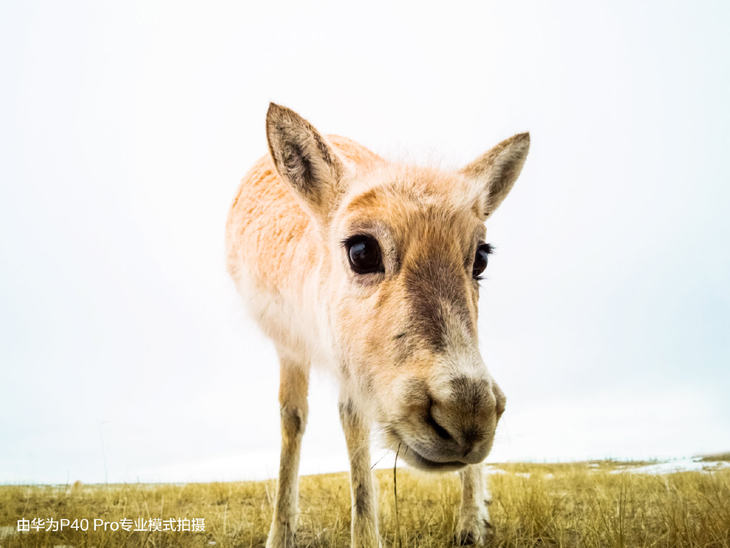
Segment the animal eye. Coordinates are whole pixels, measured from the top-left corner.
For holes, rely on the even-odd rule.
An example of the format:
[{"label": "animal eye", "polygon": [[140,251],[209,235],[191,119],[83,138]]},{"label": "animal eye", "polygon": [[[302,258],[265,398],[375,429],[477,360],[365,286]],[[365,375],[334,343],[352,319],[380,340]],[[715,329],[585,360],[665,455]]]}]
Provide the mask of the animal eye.
[{"label": "animal eye", "polygon": [[360,274],[365,274],[377,272],[384,272],[381,253],[378,243],[373,237],[365,235],[356,235],[346,240],[344,243],[347,253],[350,266],[355,273]]},{"label": "animal eye", "polygon": [[492,251],[492,245],[485,243],[481,243],[477,248],[473,265],[473,270],[472,275],[474,279],[480,279],[480,276],[486,268],[488,263],[488,256]]}]

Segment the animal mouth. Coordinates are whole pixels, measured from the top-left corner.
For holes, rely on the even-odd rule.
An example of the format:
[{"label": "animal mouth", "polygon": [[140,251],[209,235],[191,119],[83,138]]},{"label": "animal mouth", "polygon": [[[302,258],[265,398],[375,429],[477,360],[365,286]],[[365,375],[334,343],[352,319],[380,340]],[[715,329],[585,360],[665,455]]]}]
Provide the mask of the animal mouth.
[{"label": "animal mouth", "polygon": [[410,465],[422,470],[433,471],[451,471],[463,468],[468,464],[460,461],[444,461],[440,462],[429,459],[421,454],[411,446],[404,441],[402,437],[395,432],[393,432],[398,447],[397,454]]}]

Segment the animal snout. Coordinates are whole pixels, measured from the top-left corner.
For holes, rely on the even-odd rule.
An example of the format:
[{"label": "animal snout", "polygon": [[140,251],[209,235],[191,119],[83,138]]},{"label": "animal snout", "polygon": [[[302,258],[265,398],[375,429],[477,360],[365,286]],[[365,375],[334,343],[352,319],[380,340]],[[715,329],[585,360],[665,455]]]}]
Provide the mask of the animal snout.
[{"label": "animal snout", "polygon": [[443,455],[466,464],[474,464],[482,461],[487,455],[491,447],[497,423],[504,411],[506,402],[504,394],[497,384],[491,380],[460,378],[452,382],[450,394],[439,400],[430,397],[423,421],[429,431],[433,446]]}]

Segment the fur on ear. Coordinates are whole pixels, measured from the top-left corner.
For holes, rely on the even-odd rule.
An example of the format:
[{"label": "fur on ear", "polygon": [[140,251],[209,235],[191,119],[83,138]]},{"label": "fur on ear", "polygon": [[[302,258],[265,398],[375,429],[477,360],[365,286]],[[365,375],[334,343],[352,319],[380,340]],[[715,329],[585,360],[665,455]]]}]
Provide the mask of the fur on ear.
[{"label": "fur on ear", "polygon": [[314,213],[326,219],[330,211],[334,206],[340,191],[339,184],[343,174],[343,165],[330,146],[312,125],[292,110],[282,106],[270,103],[266,119],[266,130],[269,150],[275,166],[280,176],[291,185]]},{"label": "fur on ear", "polygon": [[482,189],[477,207],[477,213],[483,219],[488,218],[509,193],[521,171],[529,150],[530,142],[529,133],[520,133],[501,142],[462,169],[461,173],[478,183]]}]

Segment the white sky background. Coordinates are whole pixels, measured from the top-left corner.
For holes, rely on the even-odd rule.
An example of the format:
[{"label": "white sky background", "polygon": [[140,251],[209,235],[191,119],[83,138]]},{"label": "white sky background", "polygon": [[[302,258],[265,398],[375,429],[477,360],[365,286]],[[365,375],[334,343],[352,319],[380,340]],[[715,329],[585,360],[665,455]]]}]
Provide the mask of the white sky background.
[{"label": "white sky background", "polygon": [[[677,456],[730,449],[730,162],[730,9],[726,2],[477,2],[459,7],[425,3],[309,6],[268,2],[12,2],[0,4],[0,482],[213,480],[272,477],[278,467],[278,366],[271,346],[243,314],[223,263],[223,229],[228,207],[240,178],[265,150],[264,115],[270,99],[292,107],[326,133],[344,134],[391,158],[457,167],[515,132],[531,131],[532,149],[521,178],[488,227],[488,238],[496,247],[482,291],[480,329],[484,359],[510,399],[490,461]],[[336,414],[336,387],[315,375],[302,466],[303,473],[347,469],[345,448]]]}]

